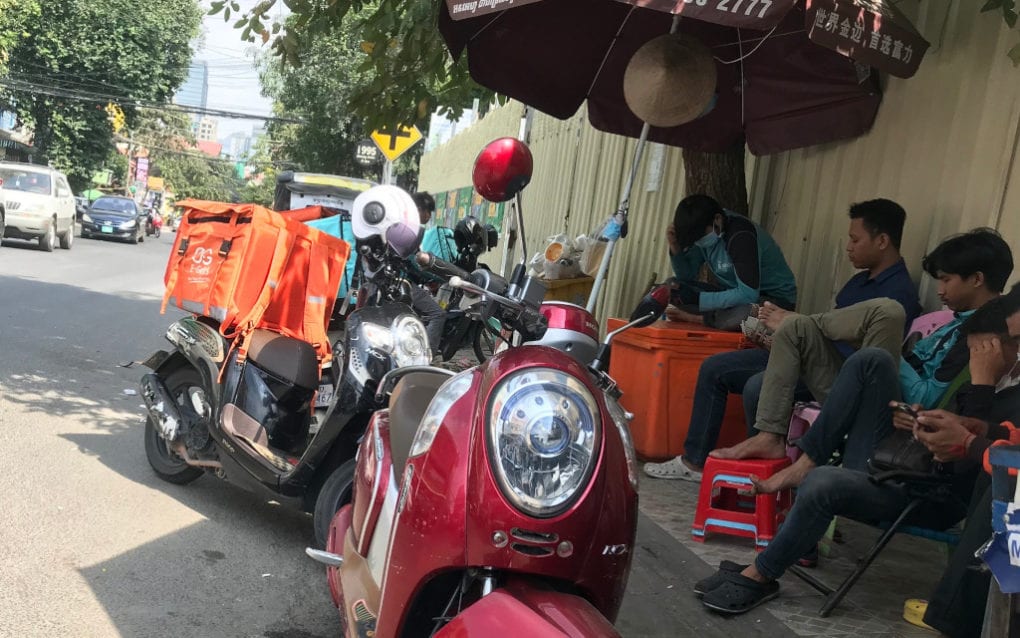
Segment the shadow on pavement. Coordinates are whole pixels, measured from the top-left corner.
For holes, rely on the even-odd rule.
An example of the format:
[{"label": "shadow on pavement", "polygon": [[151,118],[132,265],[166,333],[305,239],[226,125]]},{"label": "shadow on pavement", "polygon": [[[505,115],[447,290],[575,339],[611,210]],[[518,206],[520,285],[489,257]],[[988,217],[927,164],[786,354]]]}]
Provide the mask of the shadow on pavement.
[{"label": "shadow on pavement", "polygon": [[[321,568],[306,558],[303,551],[313,538],[310,516],[268,503],[209,474],[186,486],[171,485],[158,479],[146,462],[143,444],[143,408],[135,391],[144,366],[121,366],[144,358],[155,349],[167,347],[162,333],[176,315],[159,315],[159,301],[148,296],[103,294],[64,284],[0,276],[3,297],[17,302],[0,304],[0,395],[13,411],[28,418],[13,427],[31,427],[33,415],[62,417],[55,434],[121,477],[170,497],[199,516],[199,522],[186,524],[197,516],[184,512],[184,526],[102,562],[78,569],[122,636],[284,637],[321,638],[338,634],[339,626]],[[161,525],[173,527],[183,517],[176,513]],[[64,312],[51,312],[46,306],[55,298]],[[157,528],[140,519],[140,535]]]}]

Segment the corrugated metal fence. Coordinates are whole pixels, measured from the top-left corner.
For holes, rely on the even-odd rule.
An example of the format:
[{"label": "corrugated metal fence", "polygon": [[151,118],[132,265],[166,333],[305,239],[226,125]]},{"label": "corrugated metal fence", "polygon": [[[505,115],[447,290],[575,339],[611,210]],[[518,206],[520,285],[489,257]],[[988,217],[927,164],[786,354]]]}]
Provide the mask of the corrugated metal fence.
[{"label": "corrugated metal fence", "polygon": [[[779,242],[797,277],[801,311],[816,312],[830,307],[835,292],[853,272],[844,251],[849,203],[883,196],[900,202],[909,213],[902,250],[928,309],[938,307],[933,283],[920,272],[920,258],[946,235],[979,226],[996,227],[1017,250],[1020,244],[1020,165],[1015,159],[1020,131],[1020,70],[1013,67],[1006,53],[1016,40],[1016,33],[1006,30],[998,13],[979,14],[980,3],[964,0],[920,3],[910,0],[898,5],[912,15],[918,28],[933,45],[914,79],[887,79],[884,100],[872,131],[859,139],[748,160],[752,218],[763,221]],[[566,122],[536,113],[529,143],[535,158],[535,175],[523,196],[530,253],[540,250],[547,235],[591,233],[615,210],[631,165],[637,140],[601,133],[589,126],[584,109]],[[606,317],[629,314],[653,274],[660,280],[670,274],[663,232],[684,189],[681,150],[652,144],[646,150],[632,193],[630,236],[619,243],[597,315],[602,326]],[[424,189],[442,191],[469,186],[473,157],[488,141],[503,135],[517,136],[524,107],[512,101],[422,158],[420,183]],[[488,257],[489,264],[499,265],[500,250]]]}]

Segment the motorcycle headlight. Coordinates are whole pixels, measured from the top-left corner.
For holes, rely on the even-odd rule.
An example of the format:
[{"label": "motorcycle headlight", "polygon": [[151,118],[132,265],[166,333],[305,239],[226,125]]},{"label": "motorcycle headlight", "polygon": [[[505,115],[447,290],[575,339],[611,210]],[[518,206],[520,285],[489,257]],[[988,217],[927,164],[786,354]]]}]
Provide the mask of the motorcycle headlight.
[{"label": "motorcycle headlight", "polygon": [[616,426],[622,440],[627,463],[628,478],[633,488],[637,491],[639,485],[637,457],[629,427],[629,423],[630,419],[625,411],[614,398],[607,397],[606,400],[607,409]]},{"label": "motorcycle headlight", "polygon": [[488,414],[488,439],[490,460],[502,491],[513,505],[528,515],[545,518],[561,514],[585,488],[595,466],[601,432],[598,405],[586,386],[571,375],[547,368],[532,368],[513,374],[502,381],[491,399]]},{"label": "motorcycle headlight", "polygon": [[122,229],[130,229],[135,227],[137,223],[136,220],[128,220],[130,221],[123,222],[118,226]]},{"label": "motorcycle headlight", "polygon": [[85,222],[91,223],[92,221],[91,217],[86,213],[83,213],[82,217],[82,221]]},{"label": "motorcycle headlight", "polygon": [[434,440],[439,428],[453,404],[467,393],[472,384],[472,369],[452,377],[443,384],[431,401],[416,432],[408,457],[414,457],[423,454],[429,450]]},{"label": "motorcycle headlight", "polygon": [[423,323],[416,317],[404,315],[394,321],[392,330],[393,338],[393,355],[395,364],[399,367],[415,365],[428,365],[431,360],[431,353],[429,341]]},{"label": "motorcycle headlight", "polygon": [[368,342],[370,347],[388,352],[392,351],[393,338],[389,328],[372,323],[366,322],[362,324],[362,333]]},{"label": "motorcycle headlight", "polygon": [[381,326],[377,324],[366,322],[362,325],[362,333],[371,347],[390,354],[396,367],[402,367],[414,365],[428,365],[431,360],[428,338],[423,324],[418,318],[410,315],[401,315],[394,320],[390,327]]}]

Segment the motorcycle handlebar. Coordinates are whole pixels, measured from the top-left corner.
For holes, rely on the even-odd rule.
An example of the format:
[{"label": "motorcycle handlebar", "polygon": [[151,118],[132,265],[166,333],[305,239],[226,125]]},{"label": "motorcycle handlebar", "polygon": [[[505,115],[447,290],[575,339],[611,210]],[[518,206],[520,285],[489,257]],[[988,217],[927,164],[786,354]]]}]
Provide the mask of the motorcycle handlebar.
[{"label": "motorcycle handlebar", "polygon": [[420,251],[417,256],[417,263],[426,271],[437,275],[447,280],[457,277],[464,279],[470,278],[470,273],[449,262],[443,260],[436,257],[430,253],[424,251]]}]

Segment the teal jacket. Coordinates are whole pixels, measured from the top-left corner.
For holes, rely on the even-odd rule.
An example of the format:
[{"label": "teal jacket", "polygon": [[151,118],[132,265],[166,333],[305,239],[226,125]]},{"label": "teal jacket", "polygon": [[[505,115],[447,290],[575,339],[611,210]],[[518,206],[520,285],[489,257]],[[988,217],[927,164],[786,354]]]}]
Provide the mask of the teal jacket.
[{"label": "teal jacket", "polygon": [[708,251],[696,245],[686,251],[671,256],[672,267],[677,280],[681,282],[695,281],[703,264],[707,264],[713,275],[723,289],[716,292],[701,292],[699,296],[699,311],[706,312],[751,303],[759,303],[762,298],[774,300],[790,308],[795,307],[797,294],[795,279],[778,245],[766,231],[746,217],[727,211],[726,226],[719,241]]},{"label": "teal jacket", "polygon": [[959,328],[975,311],[955,313],[954,319],[925,338],[918,341],[911,350],[903,355],[900,362],[899,375],[904,401],[911,404],[919,404],[930,410],[936,405],[952,381],[969,362],[969,351],[965,340],[959,339]]}]

